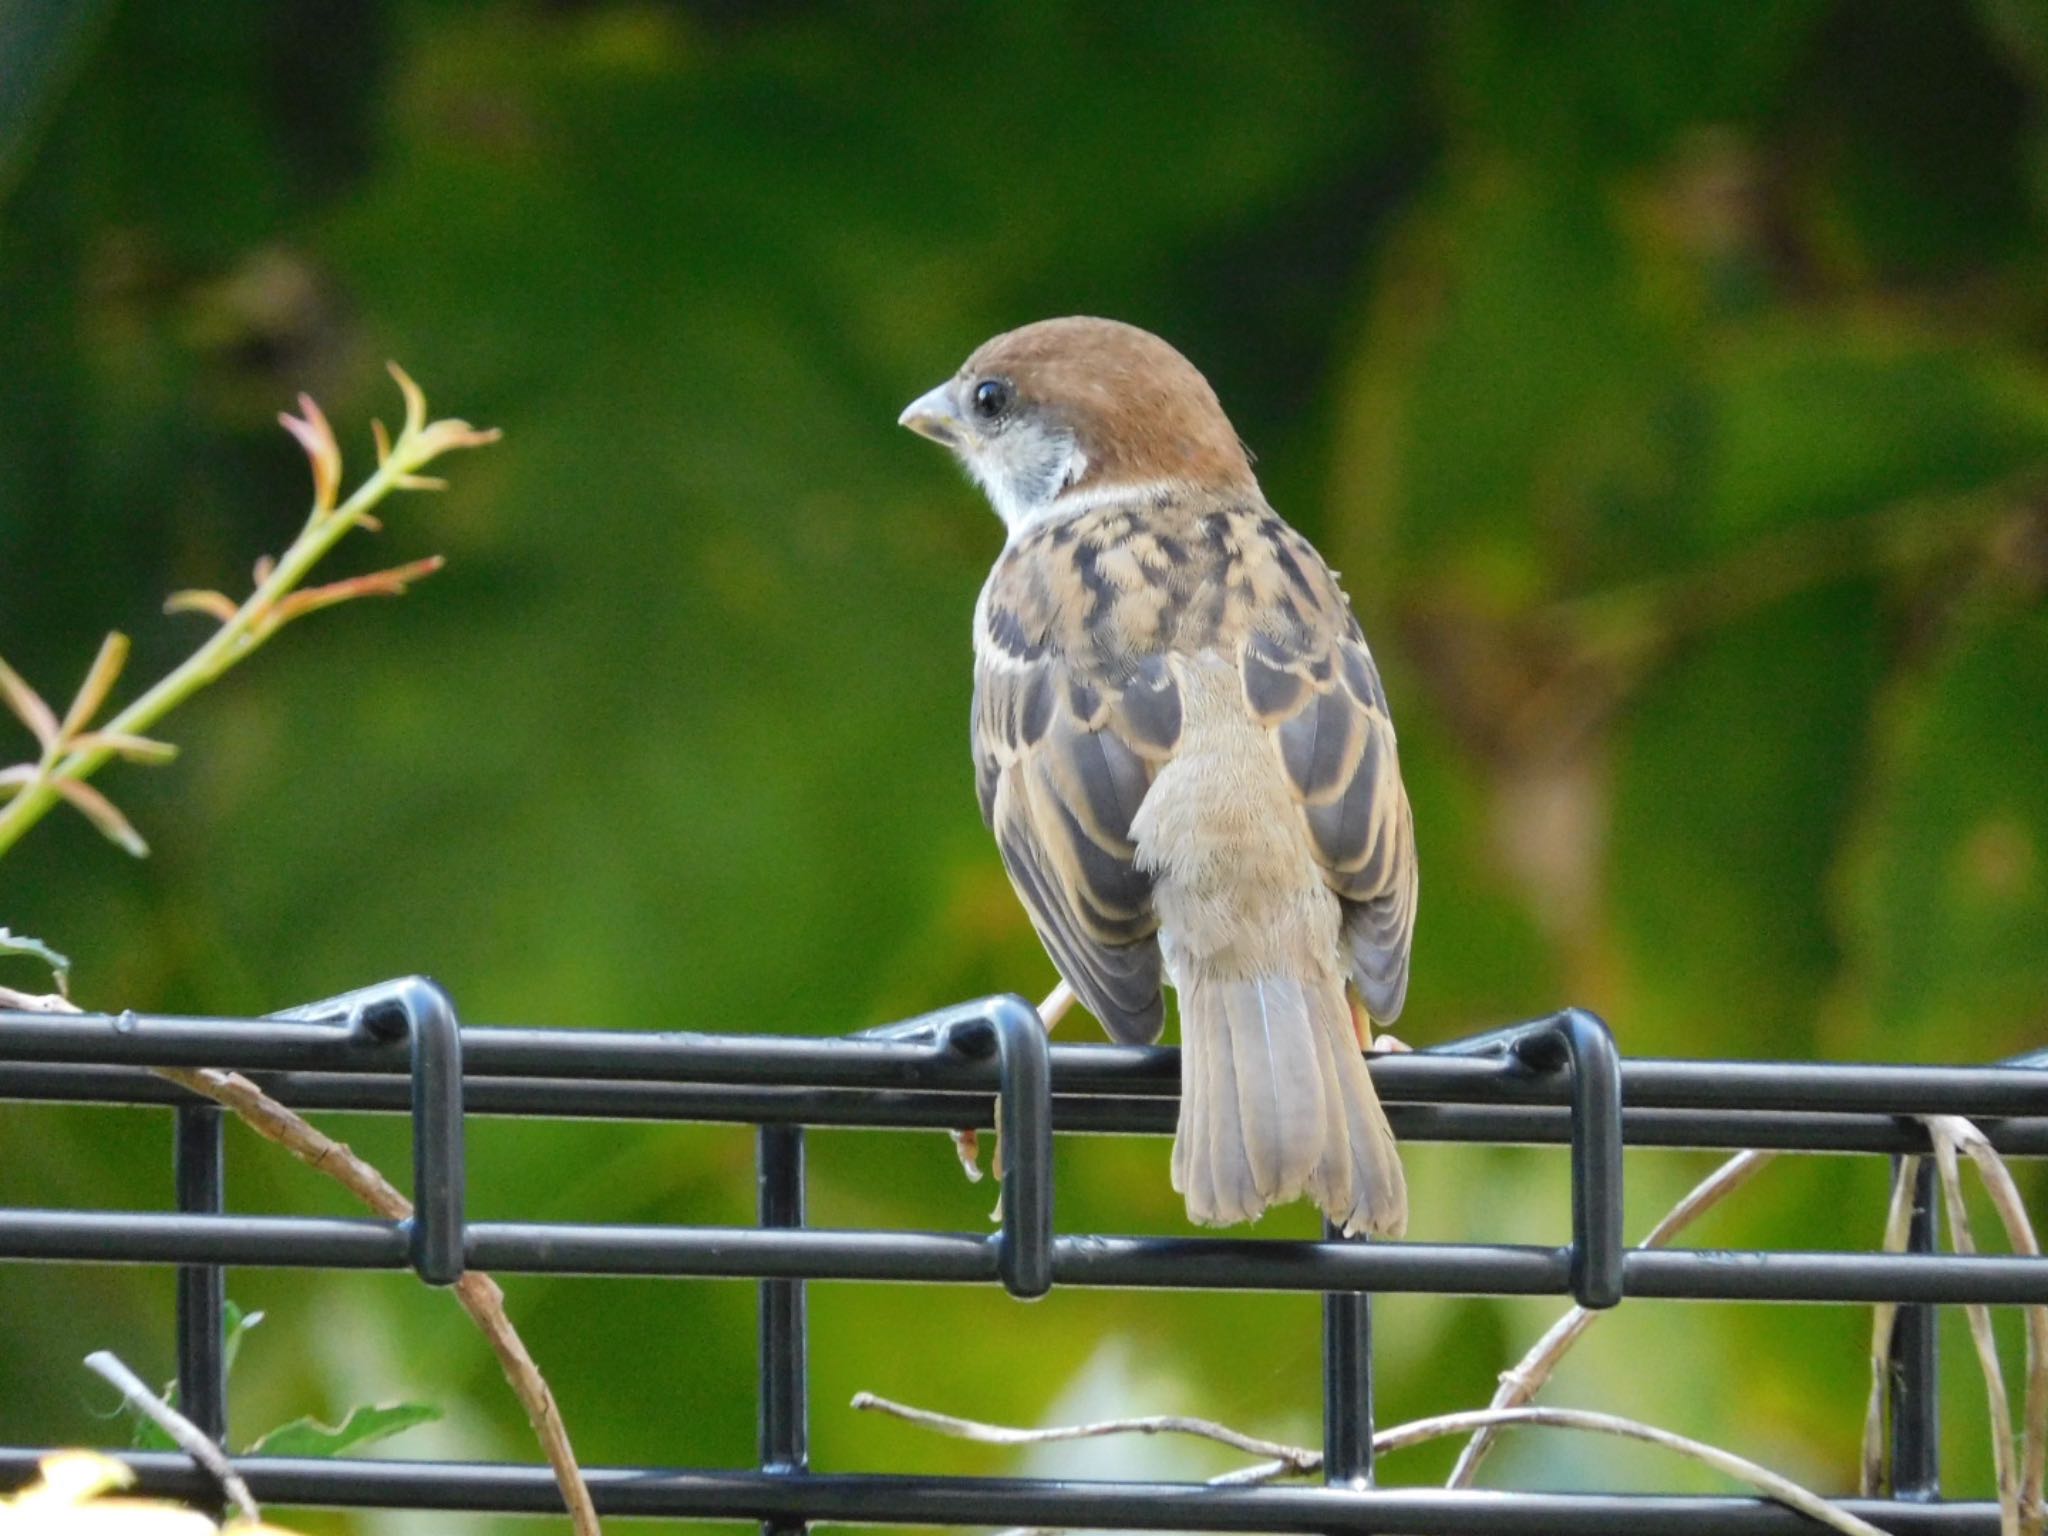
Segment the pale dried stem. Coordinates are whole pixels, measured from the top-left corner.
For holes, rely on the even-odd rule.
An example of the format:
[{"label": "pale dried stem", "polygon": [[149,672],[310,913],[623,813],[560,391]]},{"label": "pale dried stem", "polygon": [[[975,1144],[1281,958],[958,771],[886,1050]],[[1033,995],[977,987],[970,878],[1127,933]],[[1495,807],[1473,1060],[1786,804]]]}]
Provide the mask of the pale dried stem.
[{"label": "pale dried stem", "polygon": [[1377,1434],[1373,1443],[1377,1455],[1447,1435],[1468,1433],[1480,1428],[1522,1425],[1557,1427],[1629,1438],[1656,1445],[1704,1464],[1757,1489],[1760,1493],[1848,1536],[1884,1536],[1880,1529],[1788,1478],[1735,1453],[1640,1422],[1594,1411],[1547,1407],[1471,1410],[1412,1421]]},{"label": "pale dried stem", "polygon": [[225,1453],[197,1425],[160,1398],[110,1351],[96,1351],[84,1358],[85,1366],[117,1388],[132,1407],[162,1429],[177,1446],[193,1458],[217,1482],[243,1521],[260,1525],[261,1513],[244,1480],[234,1471]]},{"label": "pale dried stem", "polygon": [[[2025,1536],[2039,1536],[2048,1526],[2048,1306],[2025,1306],[2027,1382],[2023,1404],[2024,1437],[2019,1490],[2021,1528]],[[1980,1130],[1970,1120],[1956,1120],[1959,1145],[1974,1161],[1987,1193],[2006,1230],[2009,1246],[2017,1253],[2038,1258],[2041,1249],[2018,1188],[2007,1165]]]},{"label": "pale dried stem", "polygon": [[[1513,1368],[1503,1373],[1489,1409],[1497,1412],[1527,1404],[1548,1382],[1565,1355],[1604,1313],[1575,1306],[1562,1315]],[[1776,1152],[1747,1150],[1724,1162],[1668,1212],[1638,1246],[1644,1250],[1663,1246],[1751,1179],[1776,1157]],[[1498,1435],[1498,1425],[1482,1428],[1463,1449],[1445,1486],[1455,1489],[1469,1487]]]},{"label": "pale dried stem", "polygon": [[[1963,1309],[1984,1378],[1988,1404],[2002,1536],[2018,1536],[2021,1529],[2017,1470],[2010,1402],[2004,1382],[1988,1308],[1981,1304],[1965,1304]],[[1956,1155],[1956,1142],[1950,1116],[1923,1116],[1932,1140],[1949,1223],[1951,1247],[1960,1255],[1977,1252],[1965,1205]]]},{"label": "pale dried stem", "polygon": [[[1624,1437],[1656,1445],[1704,1464],[1847,1536],[1884,1536],[1879,1529],[1784,1476],[1732,1452],[1634,1420],[1587,1410],[1541,1407],[1471,1410],[1416,1420],[1378,1432],[1373,1439],[1375,1455],[1383,1455],[1434,1439],[1488,1428],[1524,1426],[1553,1427]],[[987,1444],[1029,1445],[1131,1434],[1179,1433],[1199,1437],[1270,1458],[1267,1462],[1210,1480],[1213,1485],[1241,1484],[1319,1470],[1323,1461],[1319,1452],[1253,1437],[1212,1420],[1173,1415],[1117,1419],[1035,1429],[997,1425],[916,1408],[860,1392],[853,1400],[854,1408],[881,1411],[954,1437]],[[1022,1528],[1003,1536],[1024,1536]]]},{"label": "pale dried stem", "polygon": [[[1988,1309],[1970,1305],[1964,1309],[1984,1373],[1991,1414],[2003,1529],[2017,1536],[2040,1536],[2048,1521],[2043,1488],[2048,1459],[2048,1308],[2029,1306],[2023,1309],[2026,1329],[2026,1375],[2021,1434],[2014,1433],[2009,1399],[2000,1369]],[[1959,1116],[1924,1116],[1923,1120],[1933,1141],[1950,1223],[1952,1245],[1963,1254],[1977,1251],[1967,1215],[1955,1153],[1958,1147],[1971,1157],[2015,1253],[2038,1257],[2040,1250],[2018,1189],[2002,1159],[1975,1123]]]},{"label": "pale dried stem", "polygon": [[[241,1074],[210,1069],[151,1068],[154,1073],[224,1107],[263,1138],[285,1149],[307,1166],[337,1182],[377,1215],[396,1222],[410,1219],[413,1205],[374,1165],[270,1097]],[[456,1298],[484,1334],[549,1461],[578,1536],[599,1536],[599,1521],[554,1396],[504,1309],[502,1291],[488,1275],[470,1270],[452,1287]],[[0,987],[0,1007],[42,1012],[82,1012],[63,998],[24,994]]]},{"label": "pale dried stem", "polygon": [[[1858,1489],[1865,1496],[1875,1496],[1886,1484],[1886,1459],[1884,1427],[1893,1342],[1899,1308],[1896,1302],[1882,1302],[1873,1307],[1873,1326],[1870,1352],[1871,1380],[1865,1415]],[[1880,1250],[1887,1253],[1903,1252],[1907,1243],[1920,1158],[1906,1156],[1898,1165]]]},{"label": "pale dried stem", "polygon": [[1212,1420],[1182,1415],[1151,1415],[1037,1429],[997,1425],[912,1406],[863,1391],[850,1400],[854,1410],[880,1412],[956,1438],[986,1444],[1016,1446],[1064,1442],[1121,1434],[1178,1434],[1208,1439],[1252,1455],[1272,1458],[1297,1471],[1314,1471],[1322,1465],[1318,1452],[1253,1436]]}]

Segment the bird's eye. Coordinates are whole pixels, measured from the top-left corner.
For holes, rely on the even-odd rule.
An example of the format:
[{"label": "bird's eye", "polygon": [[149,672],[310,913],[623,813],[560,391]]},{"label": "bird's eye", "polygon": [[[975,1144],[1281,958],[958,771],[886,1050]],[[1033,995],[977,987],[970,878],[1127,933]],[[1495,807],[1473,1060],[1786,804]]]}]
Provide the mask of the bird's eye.
[{"label": "bird's eye", "polygon": [[985,421],[992,421],[1001,416],[1011,403],[1012,397],[1011,386],[1003,379],[991,378],[982,381],[975,387],[972,398],[974,413]]}]

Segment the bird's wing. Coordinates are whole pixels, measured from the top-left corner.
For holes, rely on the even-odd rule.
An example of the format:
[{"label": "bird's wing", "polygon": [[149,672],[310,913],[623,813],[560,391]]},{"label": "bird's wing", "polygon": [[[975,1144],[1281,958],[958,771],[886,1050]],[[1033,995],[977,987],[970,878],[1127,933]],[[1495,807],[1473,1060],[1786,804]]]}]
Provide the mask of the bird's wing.
[{"label": "bird's wing", "polygon": [[1082,1002],[1121,1042],[1150,1043],[1162,1029],[1161,969],[1150,879],[1136,864],[1130,825],[1158,767],[1179,743],[1179,691],[1161,656],[1107,663],[1090,648],[1059,644],[1042,581],[1031,569],[1006,562],[993,573],[978,614],[972,738],[980,803],[1013,882],[1050,956]]},{"label": "bird's wing", "polygon": [[1273,558],[1284,568],[1274,589],[1286,591],[1289,601],[1261,605],[1237,652],[1246,708],[1271,735],[1328,886],[1341,899],[1352,980],[1375,1020],[1396,1018],[1405,998],[1417,892],[1417,872],[1411,811],[1400,775],[1394,727],[1376,667],[1340,587],[1306,540],[1274,519],[1243,545],[1252,566]]}]

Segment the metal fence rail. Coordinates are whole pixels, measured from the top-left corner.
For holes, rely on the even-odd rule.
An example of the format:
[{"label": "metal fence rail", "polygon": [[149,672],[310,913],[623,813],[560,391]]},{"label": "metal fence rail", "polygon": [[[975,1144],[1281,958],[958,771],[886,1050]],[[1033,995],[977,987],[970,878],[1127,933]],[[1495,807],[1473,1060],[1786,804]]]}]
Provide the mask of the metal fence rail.
[{"label": "metal fence rail", "polygon": [[[162,1105],[175,1110],[176,1212],[0,1210],[0,1259],[178,1265],[179,1376],[185,1411],[219,1440],[227,1414],[221,1323],[225,1265],[411,1269],[427,1284],[449,1285],[466,1270],[752,1278],[760,1283],[759,1466],[740,1470],[587,1468],[600,1511],[631,1516],[755,1520],[782,1532],[813,1523],[1070,1526],[1203,1530],[1525,1533],[1666,1531],[1672,1536],[1732,1536],[1813,1528],[1793,1512],[1759,1500],[1648,1495],[1531,1495],[1372,1487],[1371,1291],[1555,1294],[1604,1308],[1629,1297],[1904,1303],[1891,1366],[1892,1498],[1848,1505],[1887,1530],[1956,1536],[1998,1530],[1995,1504],[1940,1500],[1935,1428],[1934,1307],[1961,1302],[2048,1303],[2048,1258],[1936,1254],[1926,1165],[1907,1254],[1624,1249],[1622,1234],[1623,1145],[1900,1154],[1928,1149],[1914,1114],[1966,1114],[2010,1157],[2048,1156],[2048,1052],[1991,1067],[1621,1060],[1600,1020],[1574,1010],[1433,1051],[1375,1059],[1371,1068],[1398,1135],[1412,1141],[1561,1143],[1571,1147],[1572,1230],[1553,1246],[1133,1237],[1056,1233],[1051,1168],[1055,1132],[1161,1133],[1172,1129],[1179,1066],[1172,1050],[1049,1044],[1028,1004],[997,997],[846,1039],[462,1027],[441,989],[411,977],[259,1020],[0,1013],[0,1101]],[[1072,1285],[1324,1292],[1325,1472],[1321,1488],[820,1474],[808,1470],[805,1282],[818,1279],[999,1284],[1022,1299]],[[727,1228],[467,1221],[463,1115],[738,1122],[758,1126],[759,1225]],[[416,1212],[409,1222],[223,1213],[221,1112],[147,1070],[164,1065],[242,1070],[294,1108],[410,1115]],[[804,1127],[989,1127],[999,1098],[1008,1170],[995,1234],[820,1230],[804,1220]],[[245,1457],[237,1464],[259,1499],[288,1504],[548,1512],[562,1507],[545,1466]],[[129,1454],[144,1489],[210,1498],[203,1476],[178,1456]],[[0,1486],[26,1481],[44,1447],[0,1448]]]}]

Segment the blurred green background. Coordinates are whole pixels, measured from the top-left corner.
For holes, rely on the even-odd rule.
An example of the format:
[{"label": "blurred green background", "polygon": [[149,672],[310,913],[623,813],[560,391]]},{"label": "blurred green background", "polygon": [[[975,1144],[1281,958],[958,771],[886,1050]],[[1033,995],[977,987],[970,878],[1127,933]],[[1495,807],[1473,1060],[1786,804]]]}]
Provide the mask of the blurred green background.
[{"label": "blurred green background", "polygon": [[[339,553],[337,572],[445,551],[449,569],[400,603],[360,603],[305,623],[166,726],[181,761],[102,777],[155,847],[129,862],[70,815],[50,818],[0,868],[0,920],[71,952],[87,1004],[252,1013],[417,969],[439,977],[475,1022],[838,1033],[990,990],[1040,994],[1053,980],[976,817],[965,748],[969,612],[999,526],[942,455],[892,422],[988,333],[1050,313],[1101,312],[1160,330],[1204,368],[1255,450],[1269,496],[1344,572],[1394,696],[1426,876],[1405,1038],[1422,1045],[1575,1001],[1602,1012],[1630,1053],[1972,1062],[2042,1044],[2048,1012],[2048,12],[2032,0],[1362,6],[257,3],[7,3],[0,17],[0,653],[52,696],[68,694],[108,626],[134,634],[138,680],[173,665],[205,623],[156,613],[169,589],[241,584],[303,517],[306,466],[273,418],[303,388],[327,406],[360,473],[399,358],[438,407],[507,433]],[[1062,1292],[1028,1309],[985,1291],[817,1287],[814,1456],[821,1467],[1184,1475],[1226,1463],[1151,1440],[1019,1457],[852,1415],[859,1387],[996,1420],[1186,1410],[1280,1437],[1318,1436],[1314,1299]],[[1595,1331],[1552,1393],[1720,1441],[1832,1490],[1852,1485],[1869,1319],[1856,1309],[1635,1304]],[[752,1458],[753,1296],[742,1284],[507,1279],[511,1301],[590,1463],[740,1464]],[[233,1297],[268,1312],[235,1383],[238,1429],[400,1397],[446,1409],[392,1452],[529,1458],[521,1416],[457,1308],[402,1277],[236,1272]],[[751,1138],[736,1130],[477,1122],[471,1207],[479,1217],[674,1222],[751,1219]],[[171,1372],[167,1272],[0,1267],[0,1443],[120,1440],[79,1356],[109,1346],[151,1377]],[[160,1113],[0,1111],[0,1202],[153,1207],[168,1197],[168,1125]],[[1381,1421],[1478,1404],[1557,1304],[1401,1297],[1380,1305]],[[967,1186],[937,1136],[815,1135],[812,1210],[822,1224],[982,1229],[993,1189]],[[1410,1155],[1417,1239],[1548,1242],[1567,1230],[1562,1153],[1420,1146]],[[1698,1231],[1712,1244],[1869,1247],[1883,1221],[1880,1159],[1786,1161]],[[1061,1148],[1061,1222],[1068,1230],[1184,1231],[1161,1140],[1093,1140]],[[1522,1486],[1709,1487],[1656,1453],[1544,1434],[1508,1441],[1489,1473]],[[345,1211],[330,1188],[231,1129],[231,1199],[245,1210]],[[1989,1492],[1982,1392],[1957,1332],[1945,1382],[1952,1491]],[[1714,1161],[1649,1152],[1630,1159],[1633,1236]],[[304,1516],[308,1528],[472,1530],[484,1520]],[[396,1173],[403,1126],[356,1119],[340,1129]],[[1390,1480],[1442,1477],[1448,1444],[1387,1463]],[[0,763],[30,743],[0,719]],[[1260,1231],[1309,1233],[1301,1208]]]}]

